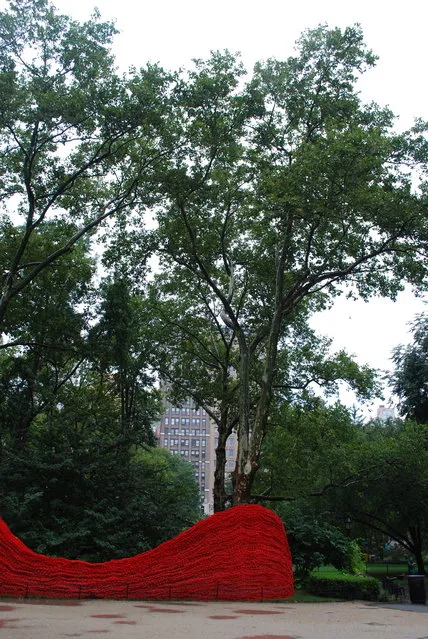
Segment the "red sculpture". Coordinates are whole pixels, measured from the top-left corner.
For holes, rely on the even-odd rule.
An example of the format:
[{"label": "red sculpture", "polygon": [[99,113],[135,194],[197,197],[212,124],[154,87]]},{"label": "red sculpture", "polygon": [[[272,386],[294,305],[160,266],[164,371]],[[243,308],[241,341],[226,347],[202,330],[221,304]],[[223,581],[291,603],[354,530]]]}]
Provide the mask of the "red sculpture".
[{"label": "red sculpture", "polygon": [[133,599],[256,600],[280,599],[292,596],[294,592],[291,555],[282,521],[271,511],[258,505],[247,505],[232,508],[201,521],[175,538],[151,550],[130,558],[98,563],[47,557],[33,552],[11,533],[4,521],[0,519],[0,595],[40,597]]}]

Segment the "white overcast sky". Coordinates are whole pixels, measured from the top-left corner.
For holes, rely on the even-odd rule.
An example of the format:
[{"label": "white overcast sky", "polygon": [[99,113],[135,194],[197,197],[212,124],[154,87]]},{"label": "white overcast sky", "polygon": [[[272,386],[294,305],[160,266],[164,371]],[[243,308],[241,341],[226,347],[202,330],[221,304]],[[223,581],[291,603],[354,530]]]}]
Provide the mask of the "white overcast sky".
[{"label": "white overcast sky", "polygon": [[[168,69],[188,65],[192,58],[208,56],[211,50],[226,48],[233,52],[239,51],[247,68],[251,70],[255,61],[272,57],[280,59],[292,54],[295,41],[304,29],[316,27],[320,23],[343,27],[359,22],[362,26],[367,44],[380,58],[375,69],[368,72],[360,84],[363,98],[390,107],[399,117],[397,128],[404,129],[411,126],[415,117],[428,118],[427,58],[428,26],[428,0],[409,0],[402,2],[391,0],[266,0],[255,2],[248,0],[139,0],[98,0],[91,4],[90,0],[53,0],[58,8],[78,19],[86,19],[95,5],[105,19],[115,19],[120,33],[116,38],[115,51],[119,67],[123,69],[131,65],[142,66],[148,61],[159,62]],[[424,309],[423,301],[406,292],[395,303],[377,298],[369,303],[339,300],[332,309],[317,316],[313,323],[316,328],[334,338],[335,348],[346,347],[361,362],[383,369],[391,368],[390,356],[392,347],[410,340],[407,323]]]}]

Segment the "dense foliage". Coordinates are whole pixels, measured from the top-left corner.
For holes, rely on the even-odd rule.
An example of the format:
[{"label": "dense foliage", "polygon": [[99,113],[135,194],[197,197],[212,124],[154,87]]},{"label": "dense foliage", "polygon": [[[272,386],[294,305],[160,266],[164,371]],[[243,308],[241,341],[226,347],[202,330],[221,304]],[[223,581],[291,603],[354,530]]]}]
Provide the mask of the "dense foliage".
[{"label": "dense foliage", "polygon": [[317,406],[312,402],[310,407],[285,408],[278,416],[278,421],[266,438],[261,459],[262,471],[257,479],[258,499],[263,503],[270,505],[280,514],[291,533],[292,539],[296,538],[297,560],[303,568],[328,562],[344,568],[334,556],[335,546],[340,558],[345,547],[343,537],[352,535],[366,551],[382,557],[385,543],[400,544],[401,554],[414,557],[420,573],[424,572],[424,553],[428,546],[427,500],[428,436],[427,426],[410,421],[399,421],[383,424],[376,421],[366,424],[353,420],[348,410],[338,406],[324,406],[318,401]]},{"label": "dense foliage", "polygon": [[5,450],[0,466],[2,515],[12,529],[31,549],[44,554],[97,561],[130,556],[154,547],[192,525],[199,517],[199,497],[190,465],[164,451],[152,448],[137,453],[130,450],[129,443],[117,441],[107,430],[94,430],[88,423],[86,427],[60,420],[55,424],[49,419],[49,424],[36,422],[26,447],[19,451]]},{"label": "dense foliage", "polygon": [[350,557],[352,550],[352,543],[340,529],[318,515],[312,512],[309,504],[303,500],[298,503],[283,504],[276,506],[275,510],[285,523],[293,561],[293,566],[296,577],[306,581],[311,571],[321,566],[330,564],[339,569],[347,570],[351,573],[358,572],[351,564]]},{"label": "dense foliage", "polygon": [[394,351],[393,360],[395,364],[395,371],[391,379],[394,392],[400,399],[400,410],[401,414],[422,424],[428,424],[428,315],[422,314],[417,317],[412,326],[413,343],[407,346],[398,346]]}]

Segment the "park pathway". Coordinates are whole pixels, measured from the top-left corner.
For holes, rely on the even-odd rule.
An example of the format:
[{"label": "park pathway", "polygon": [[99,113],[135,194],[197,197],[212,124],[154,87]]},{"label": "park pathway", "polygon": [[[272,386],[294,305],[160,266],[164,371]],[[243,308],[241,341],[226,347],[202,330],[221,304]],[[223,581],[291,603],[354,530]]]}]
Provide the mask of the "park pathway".
[{"label": "park pathway", "polygon": [[67,637],[79,637],[86,638],[104,636],[116,639],[355,639],[428,639],[428,618],[424,612],[428,612],[428,606],[389,606],[364,602],[334,603],[305,603],[159,602],[89,600],[64,602],[54,601],[2,599],[0,603],[0,639],[61,639]]}]

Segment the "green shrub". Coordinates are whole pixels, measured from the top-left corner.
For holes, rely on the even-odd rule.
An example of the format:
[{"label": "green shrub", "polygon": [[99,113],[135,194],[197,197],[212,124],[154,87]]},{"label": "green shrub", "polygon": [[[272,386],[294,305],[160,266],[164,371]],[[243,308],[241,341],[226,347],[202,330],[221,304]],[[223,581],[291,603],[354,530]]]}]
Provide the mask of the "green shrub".
[{"label": "green shrub", "polygon": [[348,564],[349,548],[349,541],[338,528],[324,521],[319,520],[297,504],[286,504],[276,509],[282,518],[287,531],[288,540],[293,559],[294,574],[300,580],[305,580],[313,569],[326,564],[331,564],[340,569],[346,569]]},{"label": "green shrub", "polygon": [[343,599],[354,600],[354,599],[375,601],[379,599],[380,589],[378,579],[367,577],[360,577],[352,575],[344,574],[333,577],[311,575],[307,582],[307,591],[315,595]]},{"label": "green shrub", "polygon": [[348,543],[347,551],[346,570],[353,575],[365,572],[365,564],[363,560],[361,549],[357,541],[353,540]]}]

